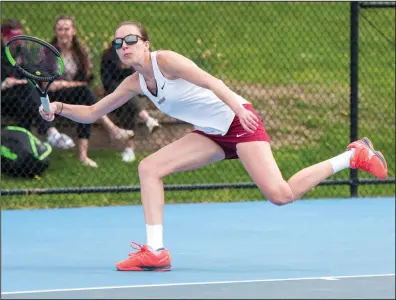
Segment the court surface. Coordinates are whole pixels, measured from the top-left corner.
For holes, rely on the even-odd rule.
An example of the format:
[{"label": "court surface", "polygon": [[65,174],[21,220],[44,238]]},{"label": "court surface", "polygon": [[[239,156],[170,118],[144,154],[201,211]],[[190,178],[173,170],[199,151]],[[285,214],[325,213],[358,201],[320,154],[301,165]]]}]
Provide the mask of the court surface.
[{"label": "court surface", "polygon": [[170,249],[173,260],[173,270],[169,272],[119,272],[115,270],[115,262],[125,258],[132,250],[129,246],[130,241],[145,243],[145,227],[141,206],[39,210],[2,211],[1,279],[3,299],[55,298],[141,298],[202,298],[218,299],[223,298],[300,298],[311,299],[326,298],[395,299],[395,197],[379,198],[305,200],[281,207],[265,202],[226,203],[222,204],[189,204],[165,205],[165,246]]}]

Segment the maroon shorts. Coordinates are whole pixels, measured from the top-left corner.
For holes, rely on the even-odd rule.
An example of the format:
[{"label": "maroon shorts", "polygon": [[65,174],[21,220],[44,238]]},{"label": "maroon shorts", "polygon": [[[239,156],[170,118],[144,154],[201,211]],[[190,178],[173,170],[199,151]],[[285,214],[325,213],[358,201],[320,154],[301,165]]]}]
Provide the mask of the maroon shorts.
[{"label": "maroon shorts", "polygon": [[251,104],[243,104],[244,107],[254,113],[258,117],[259,121],[259,125],[255,132],[253,133],[246,132],[242,126],[237,116],[235,116],[233,122],[232,122],[228,131],[224,136],[220,135],[210,135],[203,132],[199,130],[194,130],[193,132],[200,134],[209,138],[215,142],[224,150],[225,154],[225,159],[237,159],[238,157],[236,149],[236,145],[239,143],[255,141],[263,141],[270,142],[270,139],[264,127],[260,117]]}]

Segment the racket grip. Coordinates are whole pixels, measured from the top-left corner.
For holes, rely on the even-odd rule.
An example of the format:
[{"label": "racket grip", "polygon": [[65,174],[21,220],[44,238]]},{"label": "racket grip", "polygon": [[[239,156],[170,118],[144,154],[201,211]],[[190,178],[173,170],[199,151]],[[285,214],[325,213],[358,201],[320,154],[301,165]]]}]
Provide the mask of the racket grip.
[{"label": "racket grip", "polygon": [[[48,95],[45,95],[45,97],[40,97],[41,102],[44,109],[44,112],[45,110],[48,114],[51,111],[49,97],[48,99]],[[51,120],[50,121],[54,120],[54,115]]]},{"label": "racket grip", "polygon": [[50,102],[47,94],[45,97],[40,97],[41,101],[41,103],[43,106],[44,110],[48,113],[50,112]]}]

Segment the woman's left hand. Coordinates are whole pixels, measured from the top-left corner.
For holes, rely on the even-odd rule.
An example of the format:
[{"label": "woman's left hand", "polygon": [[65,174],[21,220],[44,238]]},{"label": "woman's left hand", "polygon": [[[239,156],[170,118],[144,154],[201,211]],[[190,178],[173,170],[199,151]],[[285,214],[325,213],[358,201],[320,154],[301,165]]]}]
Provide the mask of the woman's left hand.
[{"label": "woman's left hand", "polygon": [[252,133],[256,130],[259,125],[259,121],[257,117],[254,113],[242,106],[240,110],[238,111],[237,115],[239,119],[242,126],[247,132]]}]

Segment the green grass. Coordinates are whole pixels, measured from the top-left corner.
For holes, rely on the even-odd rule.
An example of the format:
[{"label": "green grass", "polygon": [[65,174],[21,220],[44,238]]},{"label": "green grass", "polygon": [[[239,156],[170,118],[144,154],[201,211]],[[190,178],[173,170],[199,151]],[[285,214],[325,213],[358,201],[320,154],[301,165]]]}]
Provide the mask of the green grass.
[{"label": "green grass", "polygon": [[[308,3],[296,2],[273,3],[255,2],[251,3],[231,2],[227,3],[207,2],[113,2],[6,2],[2,1],[2,18],[19,18],[23,20],[28,34],[51,40],[54,34],[53,25],[57,15],[68,14],[76,16],[79,37],[89,46],[95,68],[95,80],[92,87],[101,85],[98,70],[101,53],[112,38],[113,30],[123,20],[141,20],[147,27],[155,49],[172,49],[189,57],[206,70],[222,78],[243,96],[254,103],[255,107],[266,112],[266,127],[272,138],[276,158],[286,179],[302,168],[332,156],[344,149],[349,140],[349,50],[350,46],[349,3]],[[359,136],[369,136],[388,159],[389,176],[395,177],[395,54],[394,50],[395,32],[395,17],[393,9],[361,11],[382,34],[361,18],[359,33]],[[40,180],[12,180],[2,177],[2,189],[53,187],[130,185],[138,185],[136,165],[124,165],[113,150],[94,152],[90,155],[101,165],[100,172],[82,167],[77,163],[74,152],[53,153],[51,167]],[[3,208],[111,205],[138,203],[140,198],[138,193],[104,194],[2,197]],[[238,161],[227,161],[197,171],[172,175],[164,181],[169,184],[225,182],[246,182],[250,180]],[[240,190],[197,191],[189,192],[167,192],[167,202],[225,201],[263,199],[256,189]],[[349,188],[334,186],[316,188],[305,197],[344,197],[349,195]],[[396,188],[392,185],[360,187],[361,195],[394,195]],[[333,178],[347,178],[348,172],[344,171]],[[139,153],[140,160],[149,153]],[[389,43],[381,34],[394,44]]]}]

